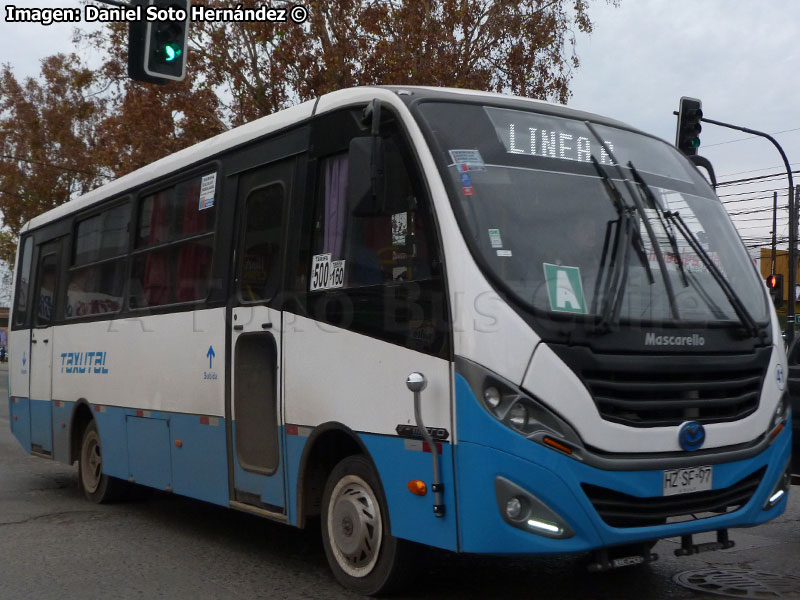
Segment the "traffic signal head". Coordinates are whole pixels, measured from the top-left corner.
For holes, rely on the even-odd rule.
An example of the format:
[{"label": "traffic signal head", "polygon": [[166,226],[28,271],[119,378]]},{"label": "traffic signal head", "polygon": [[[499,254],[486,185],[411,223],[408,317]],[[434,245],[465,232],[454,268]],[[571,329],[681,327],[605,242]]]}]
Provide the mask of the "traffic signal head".
[{"label": "traffic signal head", "polygon": [[688,156],[696,155],[701,144],[699,136],[702,130],[701,121],[703,114],[701,101],[693,98],[681,97],[680,102],[676,135],[676,145],[679,150]]},{"label": "traffic signal head", "polygon": [[775,305],[777,307],[781,306],[783,302],[783,274],[770,274],[766,280],[766,284]]},{"label": "traffic signal head", "polygon": [[179,81],[185,79],[186,58],[190,5],[189,0],[134,0],[133,5],[141,5],[145,21],[131,22],[129,29],[129,77],[136,80],[152,83],[164,84],[170,81]]}]

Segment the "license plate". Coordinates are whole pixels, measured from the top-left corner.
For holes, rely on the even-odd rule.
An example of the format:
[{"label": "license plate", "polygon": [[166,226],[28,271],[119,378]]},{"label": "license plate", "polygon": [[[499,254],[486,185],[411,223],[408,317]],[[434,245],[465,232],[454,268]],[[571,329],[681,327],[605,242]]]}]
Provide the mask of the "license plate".
[{"label": "license plate", "polygon": [[664,470],[663,485],[663,496],[668,496],[710,490],[712,489],[712,466],[700,466],[696,467],[671,470]]}]

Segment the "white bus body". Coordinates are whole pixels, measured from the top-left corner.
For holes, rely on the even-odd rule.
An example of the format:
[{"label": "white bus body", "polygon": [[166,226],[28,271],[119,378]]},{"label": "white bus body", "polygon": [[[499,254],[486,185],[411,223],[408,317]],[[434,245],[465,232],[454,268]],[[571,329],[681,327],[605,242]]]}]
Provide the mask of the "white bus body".
[{"label": "white bus body", "polygon": [[[105,502],[135,482],[304,527],[309,516],[321,514],[326,553],[339,581],[357,591],[371,594],[391,586],[412,541],[454,551],[511,554],[551,554],[599,549],[596,569],[614,566],[602,549],[617,548],[650,560],[644,546],[656,539],[757,524],[784,512],[790,438],[785,390],[786,361],[777,320],[748,256],[718,200],[693,167],[669,145],[614,121],[548,103],[479,92],[422,88],[360,88],[336,92],[247,124],[151,164],[33,219],[21,232],[10,327],[10,409],[12,430],[27,452],[69,464],[79,461],[79,479],[88,499]],[[420,397],[422,435],[407,377],[421,372],[427,384]]]}]

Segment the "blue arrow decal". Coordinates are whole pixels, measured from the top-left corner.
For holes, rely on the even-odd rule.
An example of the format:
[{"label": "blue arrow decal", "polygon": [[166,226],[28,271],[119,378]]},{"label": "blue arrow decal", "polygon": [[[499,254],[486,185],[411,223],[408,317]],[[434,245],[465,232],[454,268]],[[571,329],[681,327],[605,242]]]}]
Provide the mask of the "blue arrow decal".
[{"label": "blue arrow decal", "polygon": [[207,353],[207,357],[209,358],[209,369],[213,368],[212,367],[212,363],[214,356],[215,358],[215,353],[213,347],[214,346],[210,346]]}]

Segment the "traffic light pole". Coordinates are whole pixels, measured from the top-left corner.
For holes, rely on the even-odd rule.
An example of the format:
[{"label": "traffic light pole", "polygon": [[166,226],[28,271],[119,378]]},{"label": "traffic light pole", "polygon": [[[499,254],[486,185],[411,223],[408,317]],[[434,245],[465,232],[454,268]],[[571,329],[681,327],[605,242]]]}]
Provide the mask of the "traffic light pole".
[{"label": "traffic light pole", "polygon": [[794,337],[796,291],[795,293],[797,266],[797,217],[795,213],[794,188],[792,173],[789,162],[784,151],[780,145],[773,137],[766,133],[751,129],[703,117],[701,121],[728,128],[768,139],[778,150],[785,164],[788,180],[788,199],[790,220],[789,225],[788,272],[788,299],[786,313],[786,345],[790,345]]}]

